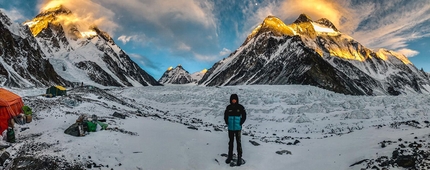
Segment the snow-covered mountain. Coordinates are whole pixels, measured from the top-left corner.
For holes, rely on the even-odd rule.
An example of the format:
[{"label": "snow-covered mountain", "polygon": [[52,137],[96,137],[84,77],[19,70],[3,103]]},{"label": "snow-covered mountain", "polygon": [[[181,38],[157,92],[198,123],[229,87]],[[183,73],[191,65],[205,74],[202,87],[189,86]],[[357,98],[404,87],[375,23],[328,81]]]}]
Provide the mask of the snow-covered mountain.
[{"label": "snow-covered mountain", "polygon": [[160,85],[155,79],[144,71],[134,62],[130,58],[120,47],[116,45],[112,38],[105,32],[93,25],[89,28],[71,23],[63,24],[67,21],[75,17],[71,11],[62,6],[49,9],[40,13],[33,19],[24,23],[30,28],[31,32],[36,39],[41,48],[41,50],[59,75],[70,82],[83,82],[90,84],[108,86],[139,86]]},{"label": "snow-covered mountain", "polygon": [[206,72],[207,71],[206,69],[202,71],[191,74],[187,71],[180,65],[176,66],[178,67],[172,68],[174,67],[169,67],[162,76],[159,80],[158,82],[162,84],[183,84],[196,83],[201,80],[201,79]]},{"label": "snow-covered mountain", "polygon": [[62,85],[67,86],[71,84],[70,82],[62,78],[55,72],[53,67],[47,59],[39,46],[36,40],[32,35],[28,27],[23,26],[13,22],[0,10],[0,33],[1,31],[0,40],[0,86],[19,87],[37,87],[55,84],[56,85]]},{"label": "snow-covered mountain", "polygon": [[191,74],[191,77],[194,83],[195,81],[196,85],[203,77],[206,73],[207,71],[207,69],[203,69],[202,71],[199,71]]},{"label": "snow-covered mountain", "polygon": [[430,93],[430,82],[427,74],[417,69],[404,55],[384,49],[374,51],[365,47],[349,36],[340,32],[330,21],[324,18],[313,22],[307,15],[302,14],[296,21],[289,25],[284,24],[278,17],[269,16],[256,28],[252,32],[241,46],[227,58],[216,63],[208,71],[199,83],[208,86],[228,85],[277,84],[295,84],[312,85],[339,93],[359,95],[377,95],[384,94],[397,95],[401,93]]}]

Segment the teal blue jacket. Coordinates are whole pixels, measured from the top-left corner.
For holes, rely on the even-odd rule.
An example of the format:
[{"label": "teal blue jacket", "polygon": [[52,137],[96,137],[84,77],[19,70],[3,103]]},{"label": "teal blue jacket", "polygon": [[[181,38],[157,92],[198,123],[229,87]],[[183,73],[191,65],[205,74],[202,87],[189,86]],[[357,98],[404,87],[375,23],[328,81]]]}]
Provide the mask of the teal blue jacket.
[{"label": "teal blue jacket", "polygon": [[245,122],[246,118],[246,113],[245,109],[242,105],[238,104],[231,104],[229,105],[228,105],[225,111],[224,116],[225,123],[227,124],[229,132],[230,131],[238,131],[242,129],[242,124]]}]

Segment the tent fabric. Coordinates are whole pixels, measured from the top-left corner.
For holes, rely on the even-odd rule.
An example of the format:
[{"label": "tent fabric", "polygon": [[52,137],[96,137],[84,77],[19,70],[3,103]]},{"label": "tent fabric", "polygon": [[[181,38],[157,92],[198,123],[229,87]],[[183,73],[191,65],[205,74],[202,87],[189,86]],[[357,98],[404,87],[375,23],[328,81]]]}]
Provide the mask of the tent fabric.
[{"label": "tent fabric", "polygon": [[24,105],[21,97],[12,92],[9,91],[3,88],[0,88],[0,133],[7,129],[8,125],[8,121],[14,116],[16,116],[22,113],[22,108]]},{"label": "tent fabric", "polygon": [[46,90],[46,94],[51,94],[53,96],[57,96],[66,95],[66,88],[65,88],[61,86],[52,86]]},{"label": "tent fabric", "polygon": [[66,88],[62,86],[54,86],[58,89],[64,91],[66,91]]}]

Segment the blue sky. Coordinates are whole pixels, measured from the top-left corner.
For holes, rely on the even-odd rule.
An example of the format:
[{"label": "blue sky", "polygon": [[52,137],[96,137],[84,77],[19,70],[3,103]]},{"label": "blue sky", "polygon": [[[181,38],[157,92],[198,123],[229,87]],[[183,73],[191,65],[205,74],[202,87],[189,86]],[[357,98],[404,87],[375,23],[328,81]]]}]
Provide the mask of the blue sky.
[{"label": "blue sky", "polygon": [[269,15],[277,16],[287,24],[292,23],[302,12],[308,15],[314,20],[327,17],[342,32],[349,35],[365,46],[375,50],[383,48],[400,52],[406,55],[417,68],[430,72],[430,4],[428,0],[289,0],[250,0],[246,1],[230,0],[90,0],[0,0],[0,10],[4,11],[13,20],[20,23],[37,15],[44,7],[61,3],[75,13],[84,22],[96,23],[103,30],[107,31],[121,48],[137,63],[146,71],[158,80],[168,67],[180,64],[191,73],[210,68],[216,62],[226,57],[241,45],[249,33]]}]

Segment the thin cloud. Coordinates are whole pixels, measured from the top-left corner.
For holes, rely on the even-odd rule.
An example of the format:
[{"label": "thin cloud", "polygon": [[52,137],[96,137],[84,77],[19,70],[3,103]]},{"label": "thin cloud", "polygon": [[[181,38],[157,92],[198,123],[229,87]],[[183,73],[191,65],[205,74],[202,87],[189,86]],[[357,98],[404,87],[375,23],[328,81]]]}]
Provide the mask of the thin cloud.
[{"label": "thin cloud", "polygon": [[418,1],[410,1],[406,2],[398,1],[384,1],[380,3],[372,3],[373,8],[368,8],[372,10],[367,12],[373,17],[364,18],[363,16],[356,17],[362,19],[357,26],[355,31],[350,34],[353,37],[366,46],[373,48],[386,48],[396,50],[404,48],[408,46],[407,43],[417,39],[429,36],[430,29],[422,26],[430,20],[430,5],[428,2]]},{"label": "thin cloud", "polygon": [[122,35],[117,38],[117,40],[121,41],[124,45],[128,43],[129,42],[133,41],[142,43],[144,42],[148,43],[152,41],[151,40],[147,38],[145,34],[140,34],[142,35],[132,35],[130,36],[126,35]]},{"label": "thin cloud", "polygon": [[0,8],[0,10],[4,12],[11,20],[12,22],[16,22],[24,19],[26,18],[21,14],[21,12],[15,8],[9,9],[11,10],[5,10],[7,9]]},{"label": "thin cloud", "polygon": [[212,62],[216,61],[220,58],[225,57],[225,56],[230,54],[231,52],[232,51],[226,48],[223,48],[222,51],[220,51],[218,55],[202,55],[204,54],[193,53],[193,54],[195,58],[196,59],[200,61],[208,62]]},{"label": "thin cloud", "polygon": [[398,52],[405,55],[407,57],[411,57],[415,56],[419,54],[419,52],[414,50],[404,48],[396,51]]},{"label": "thin cloud", "polygon": [[209,1],[189,0],[162,1],[156,0],[148,0],[144,1],[136,0],[121,1],[113,0],[93,0],[96,2],[110,8],[122,14],[128,13],[130,17],[126,20],[132,20],[136,24],[142,23],[149,24],[154,27],[159,31],[168,36],[175,36],[175,31],[179,27],[172,27],[172,22],[180,23],[187,22],[201,25],[202,26],[207,29],[216,27],[216,20],[212,14],[213,7]]},{"label": "thin cloud", "polygon": [[158,68],[158,64],[156,63],[154,63],[146,57],[139,54],[133,53],[132,53],[128,55],[130,56],[130,57],[140,65],[141,65],[154,70],[158,70],[161,68]]},{"label": "thin cloud", "polygon": [[211,11],[213,7],[209,1],[191,0],[160,1],[158,0],[148,0],[144,1],[136,0],[121,1],[113,0],[94,0],[102,4],[114,5],[124,9],[128,9],[128,11],[138,16],[150,21],[155,24],[162,26],[167,22],[164,18],[168,17],[174,20],[189,21],[199,23],[207,27],[214,27],[216,23]]},{"label": "thin cloud", "polygon": [[119,36],[118,39],[120,41],[124,44],[125,44],[131,40],[132,36],[128,36],[122,35],[123,36]]},{"label": "thin cloud", "polygon": [[221,56],[229,55],[231,52],[232,51],[226,48],[223,48],[222,52],[221,50],[219,54]]},{"label": "thin cloud", "polygon": [[183,51],[190,51],[191,49],[192,48],[183,42],[179,42],[177,46],[177,49]]},{"label": "thin cloud", "polygon": [[208,55],[204,55],[196,53],[194,53],[195,58],[200,61],[211,62],[218,60],[218,56]]},{"label": "thin cloud", "polygon": [[[204,53],[211,50],[215,53],[218,40],[217,30],[218,20],[213,13],[214,5],[211,0],[180,0],[170,1],[148,0],[143,1],[139,0],[129,0],[125,1],[109,0],[92,0],[115,13],[114,22],[123,27],[117,30],[123,36],[125,32],[129,35],[146,35],[144,41],[140,41],[142,47],[148,48],[149,45],[152,49],[162,49],[169,52],[171,56],[179,56],[183,57],[192,56],[192,52],[200,53]],[[134,43],[139,39],[130,38],[128,42],[126,37],[121,37],[121,42]],[[184,54],[188,51],[191,53]]]}]

